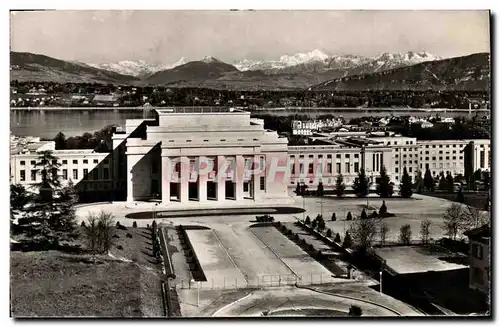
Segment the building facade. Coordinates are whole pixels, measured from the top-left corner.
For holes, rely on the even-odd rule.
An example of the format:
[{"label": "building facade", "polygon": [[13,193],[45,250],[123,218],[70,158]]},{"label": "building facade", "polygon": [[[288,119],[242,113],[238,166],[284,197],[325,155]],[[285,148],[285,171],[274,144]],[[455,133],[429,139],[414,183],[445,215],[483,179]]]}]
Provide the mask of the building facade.
[{"label": "building facade", "polygon": [[470,266],[469,283],[470,288],[474,289],[486,294],[489,294],[490,286],[490,250],[491,230],[489,225],[486,225],[470,230],[464,233],[469,239],[469,262]]},{"label": "building facade", "polygon": [[[275,131],[265,130],[263,120],[249,118],[251,113],[227,108],[172,108],[157,110],[157,118],[147,123],[142,135],[130,136],[126,137],[127,187],[127,202],[147,200],[157,196],[164,205],[174,201],[185,203],[193,201],[204,202],[248,199],[257,202],[268,200],[281,201],[288,200],[286,168],[287,164],[287,148],[288,140],[279,136]],[[134,130],[127,120],[126,130]],[[270,174],[271,170],[277,173]]]},{"label": "building facade", "polygon": [[364,169],[373,190],[383,166],[396,189],[400,186],[404,168],[414,181],[419,171],[424,175],[427,168],[435,176],[449,172],[453,175],[472,173],[478,169],[489,172],[491,165],[490,140],[419,140],[387,132],[374,133],[360,132],[315,133],[309,139],[309,144],[301,146],[288,146],[287,137],[281,137],[274,131],[264,129],[264,120],[251,118],[249,112],[227,108],[171,108],[157,109],[155,117],[150,119],[128,119],[123,129],[118,129],[113,133],[111,150],[107,152],[98,152],[91,150],[55,150],[55,143],[32,139],[24,143],[11,140],[11,182],[28,186],[41,180],[35,166],[40,151],[51,150],[60,163],[59,175],[63,185],[71,180],[76,185],[81,201],[157,201],[167,204],[173,201],[181,203],[219,201],[285,202],[289,200],[287,188],[295,188],[300,182],[315,190],[320,182],[326,187],[335,185],[337,176],[342,175],[347,189],[351,187],[360,170]]}]

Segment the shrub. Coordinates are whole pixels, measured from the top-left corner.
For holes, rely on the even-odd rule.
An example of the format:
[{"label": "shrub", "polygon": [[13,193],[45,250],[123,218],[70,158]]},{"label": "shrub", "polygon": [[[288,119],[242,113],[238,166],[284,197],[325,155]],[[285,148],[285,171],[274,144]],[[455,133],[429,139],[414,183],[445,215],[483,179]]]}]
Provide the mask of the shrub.
[{"label": "shrub", "polygon": [[132,238],[133,237],[132,234],[128,233],[126,235],[127,238]]},{"label": "shrub", "polygon": [[404,245],[410,245],[411,241],[412,234],[411,227],[409,224],[404,224],[406,225],[401,226],[400,231],[399,241]]},{"label": "shrub", "polygon": [[121,225],[119,221],[117,221],[116,224],[116,228],[119,228]]},{"label": "shrub", "polygon": [[341,242],[341,238],[339,233],[337,233],[335,237],[334,241],[340,244]]},{"label": "shrub", "polygon": [[82,221],[81,223],[81,227],[86,227],[86,225],[85,221]]},{"label": "shrub", "polygon": [[119,250],[123,250],[123,246],[122,245],[118,245],[117,248]]},{"label": "shrub", "polygon": [[122,230],[127,230],[127,227],[126,227],[122,225],[118,226],[117,225],[117,229]]},{"label": "shrub", "polygon": [[367,219],[367,215],[365,209],[363,209],[361,213],[360,219]]},{"label": "shrub", "polygon": [[346,231],[346,232],[342,246],[344,248],[351,248],[352,246],[352,240],[350,235],[348,231]]},{"label": "shrub", "polygon": [[351,212],[348,212],[346,219],[347,220],[349,221],[352,220],[352,216]]},{"label": "shrub", "polygon": [[326,236],[326,237],[330,238],[332,236],[332,232],[331,229],[327,229]]},{"label": "shrub", "polygon": [[377,218],[378,216],[378,215],[377,211],[373,211],[371,217],[372,218]]},{"label": "shrub", "polygon": [[306,216],[305,223],[305,224],[310,225],[311,223],[310,217],[308,216]]},{"label": "shrub", "polygon": [[332,213],[331,221],[336,221],[336,214],[334,213]]},{"label": "shrub", "polygon": [[137,223],[135,220],[133,223],[133,228],[137,228]]},{"label": "shrub", "polygon": [[379,214],[382,216],[386,214],[387,214],[387,207],[385,203],[385,202],[384,200],[379,210]]},{"label": "shrub", "polygon": [[362,316],[362,310],[359,306],[353,305],[352,305],[349,310],[348,316]]}]

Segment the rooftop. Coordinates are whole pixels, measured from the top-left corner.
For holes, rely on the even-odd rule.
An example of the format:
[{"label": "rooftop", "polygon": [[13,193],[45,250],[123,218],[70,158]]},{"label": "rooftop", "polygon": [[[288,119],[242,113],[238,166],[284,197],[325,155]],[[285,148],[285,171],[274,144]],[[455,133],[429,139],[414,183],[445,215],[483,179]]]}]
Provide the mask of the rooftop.
[{"label": "rooftop", "polygon": [[376,249],[375,254],[384,261],[388,270],[396,274],[403,274],[422,273],[434,271],[444,271],[466,268],[469,266],[458,262],[467,262],[468,258],[457,257],[453,254],[441,249],[435,249],[425,248],[418,246],[399,246],[395,247],[388,247]]},{"label": "rooftop", "polygon": [[244,113],[245,111],[240,110],[228,107],[169,107],[167,108],[155,109],[159,115],[165,115],[175,113],[226,113],[235,112]]}]

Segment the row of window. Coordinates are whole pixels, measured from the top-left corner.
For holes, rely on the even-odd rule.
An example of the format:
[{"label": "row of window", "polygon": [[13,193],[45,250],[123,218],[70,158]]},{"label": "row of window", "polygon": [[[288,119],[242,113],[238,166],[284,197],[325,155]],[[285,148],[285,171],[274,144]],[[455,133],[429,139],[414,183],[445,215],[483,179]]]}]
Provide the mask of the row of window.
[{"label": "row of window", "polygon": [[[458,152],[455,150],[453,150],[452,153],[455,154]],[[443,151],[441,150],[440,149],[439,154],[443,154]],[[430,151],[425,151],[425,155],[426,153],[428,156],[429,152]],[[446,151],[446,154],[451,153],[448,151]],[[419,153],[422,154],[422,151]],[[434,151],[433,152],[434,154]]]},{"label": "row of window", "polygon": [[[408,163],[406,162],[408,161],[404,160],[402,161],[403,165],[405,165]],[[413,164],[413,162],[414,161],[410,160],[409,159],[408,164],[412,165],[410,164]],[[418,164],[418,160],[416,160],[415,159],[414,164]],[[395,161],[395,165],[398,165],[399,163],[399,161]]]},{"label": "row of window", "polygon": [[[455,156],[451,156],[452,160],[457,160],[457,157]],[[445,159],[446,160],[450,160],[450,156],[446,156]],[[459,160],[463,160],[463,156],[458,156]],[[443,160],[443,158],[441,155],[438,160]],[[425,160],[428,161],[430,157],[425,157]],[[437,157],[432,157],[432,160],[436,160]]]},{"label": "row of window", "polygon": [[[345,168],[344,172],[341,171],[341,163],[336,163],[336,174],[347,173],[347,174],[351,173],[351,168],[350,170],[351,165],[350,163],[346,163],[344,164]],[[308,167],[308,171],[309,175],[314,173],[314,168],[313,163],[309,163]],[[333,173],[332,169],[332,165],[331,163],[327,163],[326,168],[326,172],[324,173]],[[353,166],[354,173],[358,173],[359,171],[359,162],[354,162],[354,168]],[[294,163],[290,166],[292,176],[296,175],[295,174],[296,168],[296,164]],[[299,174],[304,174],[304,166],[303,164],[299,164]]]},{"label": "row of window", "polygon": [[[83,174],[84,178],[91,180],[99,180],[99,169],[94,169],[91,174],[88,173],[88,169],[83,169]],[[30,170],[30,181],[37,181],[38,170]],[[72,169],[72,180],[79,180],[79,173],[78,169]],[[103,179],[105,180],[109,179],[109,168],[103,168]],[[62,174],[61,176],[63,180],[68,180],[68,169],[62,169]],[[26,170],[20,170],[20,181],[26,181]]]},{"label": "row of window", "polygon": [[[331,159],[332,157],[332,155],[331,154],[327,154],[326,157],[327,159]],[[342,154],[336,154],[336,158],[339,159],[341,159]],[[350,158],[350,154],[346,154],[343,156],[347,159]],[[319,158],[323,158],[323,156],[322,154],[318,154],[317,157]],[[359,158],[359,154],[354,154],[354,158]],[[308,155],[309,158],[314,158],[314,155]],[[290,158],[295,158],[295,155],[290,155]],[[304,158],[304,155],[299,155],[299,158]]]},{"label": "row of window", "polygon": [[[34,166],[37,164],[37,161],[35,160],[31,160],[30,163],[33,167]],[[23,166],[26,165],[26,161],[25,160],[21,160],[19,164]],[[62,165],[64,165],[68,164],[68,160],[62,160]],[[96,164],[100,163],[99,162],[99,160],[97,159],[93,159],[93,163]],[[74,164],[78,164],[78,159],[73,159],[72,162]],[[83,164],[88,164],[88,159],[83,159]],[[104,159],[103,162],[104,164],[108,164],[108,159]],[[57,164],[57,160],[53,160],[53,164]]]}]

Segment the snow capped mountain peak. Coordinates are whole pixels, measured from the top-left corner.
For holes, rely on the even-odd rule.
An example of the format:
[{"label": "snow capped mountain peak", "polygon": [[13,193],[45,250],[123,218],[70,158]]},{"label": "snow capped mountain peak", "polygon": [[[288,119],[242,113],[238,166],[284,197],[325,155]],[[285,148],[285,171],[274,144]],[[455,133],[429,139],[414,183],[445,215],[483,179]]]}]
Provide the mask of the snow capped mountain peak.
[{"label": "snow capped mountain peak", "polygon": [[313,61],[324,61],[329,58],[329,56],[323,52],[317,49],[307,53],[298,53],[290,56],[288,55],[284,55],[280,57],[280,62],[287,66],[289,66],[307,63]]},{"label": "snow capped mountain peak", "polygon": [[202,58],[201,61],[208,64],[209,63],[217,63],[221,61],[211,56],[206,56]]},{"label": "snow capped mountain peak", "polygon": [[183,65],[189,61],[183,57],[173,64],[150,64],[143,60],[126,60],[120,61],[116,63],[104,63],[100,64],[86,63],[85,64],[92,67],[106,70],[115,72],[121,74],[135,76],[142,76],[151,74],[157,72],[161,70],[171,69],[178,66]]}]

